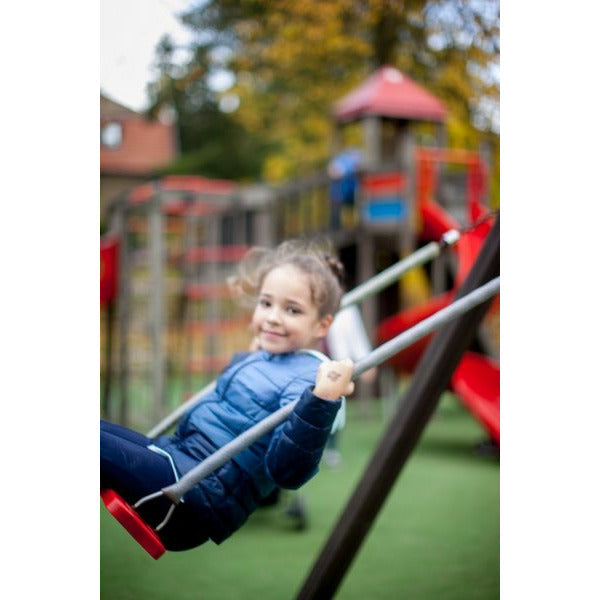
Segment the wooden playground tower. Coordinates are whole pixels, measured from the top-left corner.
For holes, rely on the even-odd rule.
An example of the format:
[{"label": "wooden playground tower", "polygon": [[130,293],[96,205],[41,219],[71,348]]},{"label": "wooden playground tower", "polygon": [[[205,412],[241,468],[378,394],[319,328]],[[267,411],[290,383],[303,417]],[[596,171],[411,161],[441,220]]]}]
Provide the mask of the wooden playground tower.
[{"label": "wooden playground tower", "polygon": [[[344,128],[353,123],[362,125],[364,162],[359,175],[359,186],[356,201],[357,225],[353,236],[356,282],[365,281],[393,262],[410,254],[422,243],[427,223],[423,221],[424,205],[439,204],[463,227],[481,216],[478,208],[487,203],[487,167],[479,153],[445,148],[447,110],[441,101],[395,68],[385,65],[334,105],[335,132],[334,143],[338,149],[342,146]],[[360,306],[367,331],[374,331],[380,320],[419,300],[412,289],[419,281],[407,277],[397,288],[365,302]],[[446,264],[447,256],[432,263],[430,289],[424,293],[440,293],[446,285],[446,270],[456,270],[456,265]],[[419,146],[419,127],[425,123],[433,134],[429,136],[428,147]]]},{"label": "wooden playground tower", "polygon": [[[271,199],[267,189],[253,186],[242,189],[231,182],[205,179],[201,177],[166,177],[125,192],[112,206],[110,233],[105,236],[101,257],[109,269],[101,268],[101,276],[106,270],[116,275],[117,285],[112,302],[107,302],[105,311],[103,413],[124,423],[130,422],[132,405],[146,404],[141,410],[152,420],[168,411],[167,401],[170,396],[186,395],[201,383],[195,375],[211,376],[221,370],[232,353],[248,346],[247,321],[229,296],[226,280],[251,244],[273,245]],[[178,390],[166,389],[172,379],[178,380]],[[118,396],[118,408],[110,399]]]},{"label": "wooden playground tower", "polygon": [[[234,352],[246,349],[249,342],[247,316],[230,298],[225,282],[248,247],[253,245],[272,246],[286,238],[325,235],[335,244],[349,272],[348,288],[374,276],[377,272],[417,249],[422,231],[421,205],[433,199],[445,203],[463,225],[478,216],[468,212],[465,194],[481,202],[485,194],[485,165],[477,154],[443,149],[446,110],[440,101],[393,67],[383,67],[334,105],[335,137],[339,151],[344,128],[353,122],[362,125],[364,162],[359,171],[356,199],[342,223],[332,221],[329,176],[324,172],[277,187],[261,185],[241,186],[225,181],[207,180],[201,177],[167,177],[138,187],[122,195],[113,206],[111,231],[104,241],[106,247],[118,247],[118,289],[105,314],[103,413],[126,424],[131,421],[131,396],[146,395],[144,412],[154,421],[178,403],[219,372]],[[380,320],[410,301],[410,291],[399,286],[378,298],[366,301],[360,306],[367,331],[373,332]],[[432,123],[436,132],[434,148],[417,148],[415,126],[422,122]],[[448,162],[466,166],[468,175],[458,177],[465,190],[452,192],[452,174],[439,167]],[[432,269],[433,288],[443,288],[445,266],[438,262]],[[172,375],[178,375],[179,390],[166,389]],[[118,407],[109,399],[117,393]]]}]

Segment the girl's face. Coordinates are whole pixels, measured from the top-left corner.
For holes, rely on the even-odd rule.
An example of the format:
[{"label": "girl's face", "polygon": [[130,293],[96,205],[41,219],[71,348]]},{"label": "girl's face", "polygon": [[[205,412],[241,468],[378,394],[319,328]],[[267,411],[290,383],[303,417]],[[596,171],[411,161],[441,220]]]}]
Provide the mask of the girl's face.
[{"label": "girl's face", "polygon": [[261,349],[274,354],[292,352],[299,349],[314,347],[319,340],[325,336],[333,319],[331,315],[319,318],[317,308],[311,297],[309,276],[291,264],[286,264],[271,270],[265,277],[261,288],[257,306],[254,310],[251,327]]}]

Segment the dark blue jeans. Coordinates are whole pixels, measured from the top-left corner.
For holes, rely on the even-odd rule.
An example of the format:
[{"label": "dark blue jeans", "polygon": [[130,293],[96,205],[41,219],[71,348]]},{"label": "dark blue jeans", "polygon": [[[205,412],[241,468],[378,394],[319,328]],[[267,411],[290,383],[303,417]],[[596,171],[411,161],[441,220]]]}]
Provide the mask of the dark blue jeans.
[{"label": "dark blue jeans", "polygon": [[[144,496],[156,492],[176,481],[169,459],[147,448],[153,441],[141,434],[119,425],[101,420],[100,427],[100,487],[113,489],[132,505]],[[206,528],[202,521],[203,516],[183,502],[177,506],[168,523],[158,534],[167,550],[185,550],[199,545],[207,541]],[[154,528],[163,520],[172,503],[167,499],[162,497],[149,501],[136,509],[144,521]]]}]

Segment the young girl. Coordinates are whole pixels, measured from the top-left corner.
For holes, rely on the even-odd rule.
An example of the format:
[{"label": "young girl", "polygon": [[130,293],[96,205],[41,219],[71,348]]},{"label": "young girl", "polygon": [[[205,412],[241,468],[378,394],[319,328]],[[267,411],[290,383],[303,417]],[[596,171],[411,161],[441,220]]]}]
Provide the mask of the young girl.
[{"label": "young girl", "polygon": [[[131,504],[149,494],[169,485],[225,444],[285,404],[300,398],[287,421],[200,482],[185,495],[159,536],[167,550],[185,550],[211,540],[219,544],[241,526],[264,498],[276,488],[296,489],[315,475],[343,395],[352,394],[353,361],[328,361],[315,349],[328,331],[341,298],[341,264],[307,244],[296,242],[285,242],[274,250],[255,249],[243,260],[234,286],[240,295],[254,297],[255,305],[251,323],[256,351],[235,357],[218,379],[216,389],[184,416],[174,434],[153,440],[118,425],[101,422],[101,487],[112,488]],[[171,504],[163,497],[139,506],[140,516],[153,527],[161,522]]]}]

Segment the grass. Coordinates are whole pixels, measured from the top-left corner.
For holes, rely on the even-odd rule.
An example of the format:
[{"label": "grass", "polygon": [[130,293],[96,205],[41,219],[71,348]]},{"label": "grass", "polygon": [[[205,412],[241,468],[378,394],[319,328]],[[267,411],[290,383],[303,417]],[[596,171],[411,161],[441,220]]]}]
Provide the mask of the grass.
[{"label": "grass", "polygon": [[[483,431],[451,394],[446,394],[416,449],[401,474],[337,592],[336,598],[350,600],[407,598],[411,599],[478,600],[499,598],[499,460],[474,453],[474,445],[483,439]],[[323,466],[320,473],[301,490],[309,510],[309,528],[300,532],[294,530],[283,514],[281,505],[258,510],[240,530],[218,547],[211,543],[183,553],[167,553],[158,562],[151,559],[108,514],[102,506],[100,513],[101,541],[101,597],[108,600],[208,599],[213,600],[289,599],[294,598],[351,494],[385,427],[385,422],[377,410],[365,418],[351,403],[346,428],[341,438],[342,464],[334,471]]]}]

